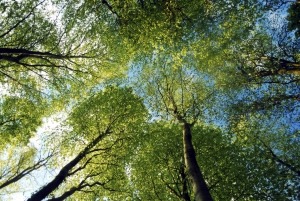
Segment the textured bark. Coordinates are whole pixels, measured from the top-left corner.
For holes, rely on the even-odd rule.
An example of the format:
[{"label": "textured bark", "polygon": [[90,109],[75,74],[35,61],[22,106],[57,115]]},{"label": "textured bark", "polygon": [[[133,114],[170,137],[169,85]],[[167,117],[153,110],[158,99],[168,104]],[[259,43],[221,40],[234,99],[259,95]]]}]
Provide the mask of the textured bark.
[{"label": "textured bark", "polygon": [[82,58],[91,58],[83,55],[76,56],[74,55],[66,55],[58,54],[54,54],[50,52],[46,52],[34,51],[21,48],[1,48],[0,46],[0,60],[5,60],[13,62],[19,62],[23,59],[26,58],[39,58],[43,59],[46,58],[59,59],[63,60],[63,59]]},{"label": "textured bark", "polygon": [[45,198],[56,189],[57,189],[59,185],[63,183],[65,179],[69,176],[70,170],[76,166],[90,151],[93,147],[97,145],[106,135],[110,133],[109,131],[105,131],[107,132],[101,134],[96,138],[88,145],[86,146],[84,150],[79,153],[74,159],[64,166],[52,181],[50,182],[37,192],[32,195],[27,201],[40,201],[44,199]]},{"label": "textured bark", "polygon": [[183,136],[184,152],[185,164],[192,181],[193,189],[193,191],[195,195],[195,201],[211,201],[213,200],[211,196],[202,174],[199,166],[196,159],[196,155],[195,150],[192,143],[192,136],[191,129],[192,125],[184,122],[183,127]]},{"label": "textured bark", "polygon": [[183,164],[180,169],[180,174],[183,186],[182,187],[182,192],[181,199],[185,201],[191,201],[191,199],[188,191],[187,176],[185,172],[185,168]]},{"label": "textured bark", "polygon": [[80,190],[79,186],[78,188],[74,187],[75,188],[72,188],[68,191],[67,191],[60,196],[56,198],[53,198],[46,201],[62,201],[64,200],[75,193],[76,191]]}]

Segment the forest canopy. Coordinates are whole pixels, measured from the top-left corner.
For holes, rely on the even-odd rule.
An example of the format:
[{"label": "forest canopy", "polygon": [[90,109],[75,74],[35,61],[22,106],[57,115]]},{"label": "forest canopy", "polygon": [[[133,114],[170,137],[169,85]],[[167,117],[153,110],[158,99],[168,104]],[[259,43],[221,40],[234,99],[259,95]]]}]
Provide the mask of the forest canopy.
[{"label": "forest canopy", "polygon": [[52,201],[67,200],[182,200],[187,201],[234,200],[298,200],[300,196],[300,50],[299,1],[269,0],[124,0],[78,1],[56,0],[2,0],[0,6],[0,200]]}]

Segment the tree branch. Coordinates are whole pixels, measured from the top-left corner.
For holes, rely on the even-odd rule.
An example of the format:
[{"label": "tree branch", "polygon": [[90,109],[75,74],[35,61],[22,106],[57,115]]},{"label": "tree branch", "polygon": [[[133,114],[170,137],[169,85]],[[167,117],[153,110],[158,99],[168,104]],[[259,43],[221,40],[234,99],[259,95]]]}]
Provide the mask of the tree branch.
[{"label": "tree branch", "polygon": [[272,159],[279,163],[280,164],[286,167],[293,172],[297,174],[298,177],[300,177],[300,169],[298,169],[298,168],[279,158],[279,156],[275,154],[273,150],[267,145],[266,144],[266,143],[259,138],[257,137],[258,139],[268,151],[272,157]]},{"label": "tree branch", "polygon": [[48,161],[53,155],[52,153],[45,158],[40,160],[33,165],[29,167],[26,168],[19,173],[17,173],[9,178],[9,179],[0,185],[0,189],[4,188],[11,184],[16,182],[21,179],[25,176],[45,165]]}]

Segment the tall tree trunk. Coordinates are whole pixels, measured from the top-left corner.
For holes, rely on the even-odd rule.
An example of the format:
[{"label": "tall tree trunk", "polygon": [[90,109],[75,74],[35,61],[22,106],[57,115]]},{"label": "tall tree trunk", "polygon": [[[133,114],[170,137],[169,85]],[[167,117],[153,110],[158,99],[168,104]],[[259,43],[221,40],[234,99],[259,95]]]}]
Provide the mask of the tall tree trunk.
[{"label": "tall tree trunk", "polygon": [[78,154],[75,158],[63,167],[53,180],[43,187],[38,191],[31,196],[27,201],[40,201],[44,199],[45,198],[56,189],[57,189],[59,185],[63,183],[67,177],[68,177],[71,170],[73,168],[90,152],[92,148],[98,144],[105,136],[111,132],[107,130],[106,132],[102,133],[89,144],[85,147],[85,149]]},{"label": "tall tree trunk", "polygon": [[188,171],[189,175],[192,179],[193,191],[195,195],[195,201],[213,201],[208,188],[206,184],[196,159],[196,155],[195,150],[192,143],[192,136],[191,129],[192,125],[188,123],[185,122],[183,126],[183,136],[184,154],[185,164]]}]

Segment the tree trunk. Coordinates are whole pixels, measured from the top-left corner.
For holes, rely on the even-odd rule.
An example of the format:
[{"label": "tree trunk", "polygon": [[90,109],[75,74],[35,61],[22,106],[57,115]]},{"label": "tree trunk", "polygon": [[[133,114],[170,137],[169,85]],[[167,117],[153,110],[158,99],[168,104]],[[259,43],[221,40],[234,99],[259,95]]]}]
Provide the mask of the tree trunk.
[{"label": "tree trunk", "polygon": [[182,187],[181,199],[184,201],[191,201],[191,200],[188,190],[187,176],[185,172],[185,167],[183,164],[180,168],[180,174],[183,186]]},{"label": "tree trunk", "polygon": [[183,126],[183,136],[184,154],[185,164],[192,181],[193,189],[193,191],[195,195],[195,201],[213,201],[200,169],[196,159],[196,155],[195,150],[192,143],[192,136],[191,129],[192,125],[185,122]]},{"label": "tree trunk", "polygon": [[59,185],[63,183],[69,175],[71,169],[75,167],[89,152],[92,148],[98,144],[106,135],[110,133],[109,131],[105,131],[107,132],[101,134],[85,147],[85,149],[78,154],[75,158],[63,167],[53,180],[46,185],[37,192],[32,195],[27,201],[40,201],[44,199],[45,198],[56,189],[57,189]]}]

